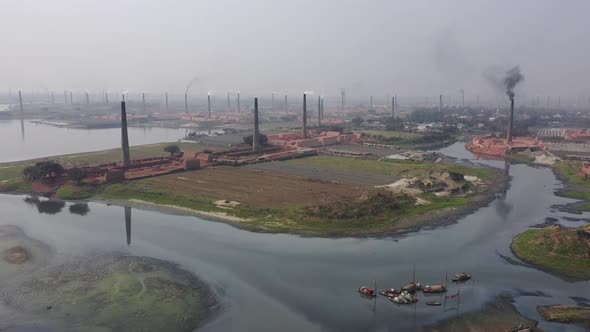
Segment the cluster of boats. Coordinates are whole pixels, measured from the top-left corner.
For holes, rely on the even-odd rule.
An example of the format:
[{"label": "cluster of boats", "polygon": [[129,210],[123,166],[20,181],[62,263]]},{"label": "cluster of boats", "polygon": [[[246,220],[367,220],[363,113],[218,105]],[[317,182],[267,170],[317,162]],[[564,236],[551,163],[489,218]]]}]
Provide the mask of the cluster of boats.
[{"label": "cluster of boats", "polygon": [[[391,288],[379,291],[378,294],[387,297],[392,302],[400,304],[410,304],[418,301],[415,296],[416,292],[421,291],[426,294],[443,293],[447,292],[447,285],[437,284],[423,286],[419,283],[415,282],[411,282],[400,289]],[[366,286],[363,286],[358,289],[359,293],[365,296],[372,297],[377,297],[377,290]],[[458,283],[467,281],[471,279],[471,275],[463,272],[456,275],[452,280],[454,282],[458,282]],[[436,306],[441,305],[441,302],[429,301],[425,304]]]}]

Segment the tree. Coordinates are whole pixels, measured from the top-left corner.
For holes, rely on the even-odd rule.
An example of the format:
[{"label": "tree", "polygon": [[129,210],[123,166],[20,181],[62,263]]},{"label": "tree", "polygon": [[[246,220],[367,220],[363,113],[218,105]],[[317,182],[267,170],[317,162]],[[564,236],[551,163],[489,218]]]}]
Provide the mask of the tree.
[{"label": "tree", "polygon": [[173,144],[166,146],[164,149],[164,151],[170,153],[171,156],[175,156],[180,154],[181,150],[179,146],[174,144]]},{"label": "tree", "polygon": [[52,161],[40,161],[31,166],[26,167],[23,171],[23,174],[27,180],[32,181],[38,180],[47,177],[53,179],[63,174],[64,170],[63,166],[56,162]]},{"label": "tree", "polygon": [[362,118],[357,116],[358,117],[353,118],[351,121],[351,122],[355,127],[359,127],[364,121]]},{"label": "tree", "polygon": [[[268,142],[268,138],[266,135],[258,133],[258,144],[261,145],[266,145]],[[244,137],[243,138],[243,143],[248,145],[252,145],[253,143],[253,135],[249,135]]]},{"label": "tree", "polygon": [[75,169],[71,169],[68,173],[70,179],[74,181],[78,184],[80,184],[84,178],[85,179],[87,177],[88,173],[86,169],[78,168],[73,168]]},{"label": "tree", "polygon": [[42,177],[41,170],[40,168],[34,165],[30,166],[28,166],[24,168],[23,173],[24,177],[30,182],[35,181],[41,178]]}]

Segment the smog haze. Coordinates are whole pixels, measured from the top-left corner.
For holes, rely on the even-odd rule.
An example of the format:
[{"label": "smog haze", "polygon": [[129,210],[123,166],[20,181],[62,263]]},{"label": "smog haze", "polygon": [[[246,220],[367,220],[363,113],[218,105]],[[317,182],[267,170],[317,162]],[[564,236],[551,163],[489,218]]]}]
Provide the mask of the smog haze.
[{"label": "smog haze", "polygon": [[519,96],[554,95],[572,98],[590,95],[590,45],[587,41],[586,25],[590,2],[581,0],[563,1],[389,1],[308,0],[290,1],[65,1],[20,1],[4,2],[0,18],[2,52],[0,88],[44,91],[53,89],[81,91],[116,90],[183,93],[191,79],[198,77],[191,88],[192,93],[206,95],[207,91],[242,91],[247,94],[268,94],[272,91],[291,93],[313,90],[326,95],[338,95],[340,88],[346,88],[349,95],[384,95],[388,93],[411,96],[458,94],[462,87],[467,95],[495,96],[500,94],[487,83],[483,74],[489,68],[509,69],[518,65],[528,79],[516,88]]}]

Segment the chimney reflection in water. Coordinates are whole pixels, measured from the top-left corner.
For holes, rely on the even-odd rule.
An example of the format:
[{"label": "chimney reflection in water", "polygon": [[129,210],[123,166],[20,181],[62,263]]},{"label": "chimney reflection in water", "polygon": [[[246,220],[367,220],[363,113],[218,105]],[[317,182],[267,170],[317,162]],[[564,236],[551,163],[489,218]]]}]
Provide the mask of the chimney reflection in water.
[{"label": "chimney reflection in water", "polygon": [[126,230],[126,235],[127,245],[130,246],[131,242],[131,207],[126,207],[128,206],[124,207],[125,224]]}]

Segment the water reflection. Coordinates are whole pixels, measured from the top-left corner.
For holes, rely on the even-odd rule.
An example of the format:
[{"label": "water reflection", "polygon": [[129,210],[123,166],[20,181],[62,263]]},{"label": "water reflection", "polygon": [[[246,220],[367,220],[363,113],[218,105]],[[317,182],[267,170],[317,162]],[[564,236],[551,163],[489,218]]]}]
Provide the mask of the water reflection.
[{"label": "water reflection", "polygon": [[83,216],[87,215],[90,211],[90,209],[87,203],[76,203],[69,206],[69,212],[76,215]]},{"label": "water reflection", "polygon": [[24,200],[26,203],[37,208],[38,212],[42,214],[43,213],[52,215],[60,213],[65,206],[65,202],[58,200],[48,199],[50,200],[41,200],[35,196],[27,197]]},{"label": "water reflection", "polygon": [[[506,220],[513,208],[513,204],[509,203],[506,199],[507,194],[508,190],[508,186],[506,186],[504,190],[499,194],[498,193],[496,208],[497,214],[504,220]],[[508,161],[504,161],[504,174],[507,178],[510,174],[510,164]]]},{"label": "water reflection", "polygon": [[125,221],[126,233],[127,245],[130,246],[131,242],[131,207],[129,207],[125,206],[124,209]]},{"label": "water reflection", "polygon": [[21,141],[24,142],[25,142],[25,134],[24,119],[21,118],[20,122],[21,130]]}]

